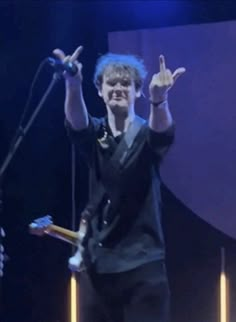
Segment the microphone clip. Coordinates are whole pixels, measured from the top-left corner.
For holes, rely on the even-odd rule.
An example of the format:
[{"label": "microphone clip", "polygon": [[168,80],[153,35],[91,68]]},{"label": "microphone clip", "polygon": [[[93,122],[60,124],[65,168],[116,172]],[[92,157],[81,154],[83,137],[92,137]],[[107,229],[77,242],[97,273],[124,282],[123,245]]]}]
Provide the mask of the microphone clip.
[{"label": "microphone clip", "polygon": [[71,76],[75,76],[77,74],[78,70],[77,66],[72,62],[63,62],[58,59],[53,58],[48,56],[47,61],[55,70],[57,72],[61,74],[64,72],[66,72]]}]

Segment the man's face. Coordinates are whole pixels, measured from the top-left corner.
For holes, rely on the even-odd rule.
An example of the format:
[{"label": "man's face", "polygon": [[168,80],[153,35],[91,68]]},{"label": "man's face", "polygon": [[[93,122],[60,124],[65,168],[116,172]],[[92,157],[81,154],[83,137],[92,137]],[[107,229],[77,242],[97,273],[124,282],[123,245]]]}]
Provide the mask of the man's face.
[{"label": "man's face", "polygon": [[99,94],[103,99],[107,107],[115,114],[127,114],[129,110],[133,108],[136,98],[140,96],[140,91],[136,90],[134,81],[129,74],[125,71],[118,71],[113,70],[106,72],[103,76],[103,80]]}]

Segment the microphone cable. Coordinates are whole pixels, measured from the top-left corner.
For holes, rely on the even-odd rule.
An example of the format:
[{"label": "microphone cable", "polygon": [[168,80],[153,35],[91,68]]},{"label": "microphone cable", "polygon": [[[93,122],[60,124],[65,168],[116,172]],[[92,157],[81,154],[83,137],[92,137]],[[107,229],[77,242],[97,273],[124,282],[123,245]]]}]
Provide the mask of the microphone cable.
[{"label": "microphone cable", "polygon": [[39,65],[36,71],[34,76],[29,90],[27,99],[25,105],[23,109],[23,113],[22,114],[14,135],[10,142],[9,149],[10,152],[14,145],[17,140],[19,136],[24,136],[24,133],[23,124],[25,120],[27,112],[28,112],[33,95],[34,88],[41,72],[44,66],[48,64],[47,58],[45,58]]}]

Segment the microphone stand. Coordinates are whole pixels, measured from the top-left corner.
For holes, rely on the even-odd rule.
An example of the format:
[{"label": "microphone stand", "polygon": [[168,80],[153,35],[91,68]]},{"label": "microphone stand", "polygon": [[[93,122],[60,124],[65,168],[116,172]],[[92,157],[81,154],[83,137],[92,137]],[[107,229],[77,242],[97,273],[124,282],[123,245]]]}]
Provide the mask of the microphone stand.
[{"label": "microphone stand", "polygon": [[[0,218],[2,217],[3,209],[3,179],[6,171],[16,152],[33,123],[50,93],[57,81],[59,81],[62,73],[58,72],[54,73],[51,81],[43,96],[40,101],[32,115],[24,128],[22,127],[21,127],[19,132],[20,132],[18,136],[13,143],[3,163],[0,168]],[[1,283],[1,276],[0,279],[0,308],[1,306],[1,297],[2,293],[1,288],[2,290]],[[2,239],[0,234],[0,245]]]}]

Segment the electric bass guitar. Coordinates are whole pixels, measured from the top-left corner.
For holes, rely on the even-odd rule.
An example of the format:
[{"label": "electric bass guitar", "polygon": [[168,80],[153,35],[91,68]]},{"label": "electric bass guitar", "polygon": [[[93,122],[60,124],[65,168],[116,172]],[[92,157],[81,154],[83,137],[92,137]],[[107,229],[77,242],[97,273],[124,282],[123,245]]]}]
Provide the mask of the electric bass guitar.
[{"label": "electric bass guitar", "polygon": [[82,243],[85,236],[87,232],[87,221],[84,219],[81,220],[79,230],[78,232],[73,231],[53,224],[52,217],[49,215],[36,219],[29,225],[29,229],[30,233],[39,236],[48,235],[64,241],[73,245],[77,246],[77,251],[74,256],[69,259],[69,267],[73,270],[80,271],[85,268],[83,266],[82,254],[83,250]]}]

